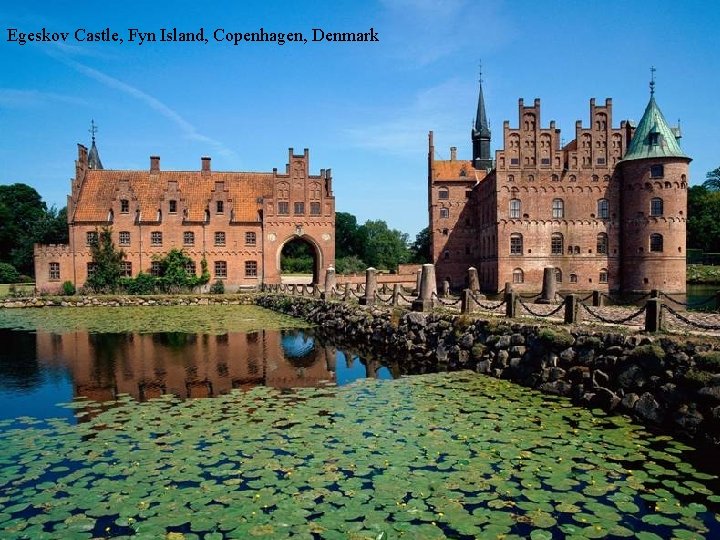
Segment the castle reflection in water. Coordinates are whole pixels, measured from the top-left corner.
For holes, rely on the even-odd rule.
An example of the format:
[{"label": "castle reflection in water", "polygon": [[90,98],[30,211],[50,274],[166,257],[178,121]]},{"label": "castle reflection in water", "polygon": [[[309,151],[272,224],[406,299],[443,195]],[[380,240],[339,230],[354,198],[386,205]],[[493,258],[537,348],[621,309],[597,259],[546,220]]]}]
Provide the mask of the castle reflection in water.
[{"label": "castle reflection in water", "polygon": [[[338,358],[349,366],[358,360],[349,355],[339,354],[335,347],[321,345],[312,337],[301,331],[263,330],[251,333],[231,333],[220,335],[174,333],[150,334],[94,334],[82,331],[61,334],[38,332],[36,336],[37,356],[44,363],[69,370],[74,382],[74,395],[100,402],[116,399],[118,394],[128,394],[140,402],[169,393],[182,398],[209,397],[225,393],[235,388],[246,389],[259,385],[277,388],[314,387],[336,383],[336,362]],[[373,361],[366,368],[366,376],[373,377],[382,366]]]}]

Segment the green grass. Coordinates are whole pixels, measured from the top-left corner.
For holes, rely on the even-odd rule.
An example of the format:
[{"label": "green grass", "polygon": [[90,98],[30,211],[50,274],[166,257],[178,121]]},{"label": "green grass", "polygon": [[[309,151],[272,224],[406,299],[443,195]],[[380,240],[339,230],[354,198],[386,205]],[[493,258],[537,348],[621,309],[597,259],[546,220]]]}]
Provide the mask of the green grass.
[{"label": "green grass", "polygon": [[689,283],[700,284],[720,284],[720,266],[702,265],[690,264],[692,265],[687,265],[687,277],[686,281]]},{"label": "green grass", "polygon": [[11,287],[15,287],[16,290],[21,291],[27,294],[32,294],[34,291],[34,283],[27,284],[0,284],[0,297],[9,296]]}]

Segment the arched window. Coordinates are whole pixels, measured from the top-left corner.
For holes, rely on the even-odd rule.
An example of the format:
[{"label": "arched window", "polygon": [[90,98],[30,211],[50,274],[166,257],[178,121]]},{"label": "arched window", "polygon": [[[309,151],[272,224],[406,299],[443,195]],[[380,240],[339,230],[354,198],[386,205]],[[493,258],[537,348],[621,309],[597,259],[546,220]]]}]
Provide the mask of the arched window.
[{"label": "arched window", "polygon": [[518,199],[510,199],[510,205],[509,210],[511,219],[516,219],[520,218],[521,214],[521,201]]},{"label": "arched window", "polygon": [[515,178],[514,180],[514,175],[508,175],[507,180],[509,182],[514,182]]},{"label": "arched window", "polygon": [[510,255],[523,255],[523,238],[522,234],[518,233],[513,233],[510,237]]},{"label": "arched window", "polygon": [[597,175],[592,175],[592,181],[594,182],[598,182],[599,180],[599,176]]},{"label": "arched window", "polygon": [[599,199],[597,203],[597,215],[599,219],[609,219],[609,203],[607,199]]},{"label": "arched window", "polygon": [[562,272],[560,268],[555,268],[555,279],[556,283],[562,283],[562,279],[563,277]]},{"label": "arched window", "polygon": [[513,283],[516,284],[524,283],[524,274],[522,269],[520,268],[515,268],[512,273]]},{"label": "arched window", "polygon": [[663,252],[663,235],[655,233],[650,235],[650,252]]},{"label": "arched window", "polygon": [[439,199],[444,200],[449,199],[449,190],[446,188],[443,188],[439,189],[438,194]]},{"label": "arched window", "polygon": [[440,218],[443,219],[449,218],[449,209],[447,208],[441,208],[440,211]]},{"label": "arched window", "polygon": [[608,283],[608,273],[607,269],[601,269],[599,273],[599,282],[602,283]]},{"label": "arched window", "polygon": [[608,250],[608,235],[605,233],[600,233],[597,235],[597,239],[596,252],[599,254],[607,254]]},{"label": "arched window", "polygon": [[555,198],[552,202],[552,217],[557,219],[564,217],[564,203],[563,199]]},{"label": "arched window", "polygon": [[576,283],[578,282],[578,278],[577,274],[573,274],[575,273],[571,274],[570,273],[569,279],[570,283]]},{"label": "arched window", "polygon": [[551,181],[555,182],[559,181],[559,176],[556,174],[552,174],[551,179]]},{"label": "arched window", "polygon": [[554,255],[562,255],[564,248],[564,239],[562,233],[553,233],[551,236],[551,253]]},{"label": "arched window", "polygon": [[664,212],[663,203],[663,199],[658,197],[651,199],[650,212],[650,216],[662,216]]}]

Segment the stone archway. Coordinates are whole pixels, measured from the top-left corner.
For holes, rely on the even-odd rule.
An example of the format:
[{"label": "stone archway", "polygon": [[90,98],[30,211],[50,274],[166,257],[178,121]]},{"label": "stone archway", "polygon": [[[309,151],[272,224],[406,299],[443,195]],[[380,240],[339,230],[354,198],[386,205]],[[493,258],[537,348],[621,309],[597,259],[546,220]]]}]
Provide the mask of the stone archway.
[{"label": "stone archway", "polygon": [[290,248],[297,247],[296,253],[300,253],[307,254],[312,260],[310,272],[313,284],[321,283],[323,266],[322,251],[313,238],[308,235],[293,235],[284,240],[280,245],[277,251],[277,258],[276,263],[282,279],[283,274],[287,275],[288,273],[283,272],[283,258],[290,250]]}]

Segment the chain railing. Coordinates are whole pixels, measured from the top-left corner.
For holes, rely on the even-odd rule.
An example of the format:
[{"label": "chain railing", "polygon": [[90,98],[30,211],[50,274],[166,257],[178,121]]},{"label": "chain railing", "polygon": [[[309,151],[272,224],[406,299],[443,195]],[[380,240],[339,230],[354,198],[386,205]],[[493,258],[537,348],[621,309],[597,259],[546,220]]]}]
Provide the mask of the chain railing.
[{"label": "chain railing", "polygon": [[477,298],[473,292],[469,289],[469,296],[473,301],[475,305],[483,309],[490,311],[494,311],[506,304],[506,300],[504,299],[497,303],[498,304],[492,305],[484,304],[482,300]]},{"label": "chain railing", "polygon": [[665,293],[661,293],[662,297],[677,305],[690,308],[694,308],[704,306],[716,300],[717,296],[714,295],[707,298],[698,302],[684,302],[675,299],[671,296]]},{"label": "chain railing", "polygon": [[683,315],[669,305],[665,304],[661,307],[670,314],[677,319],[690,326],[703,330],[711,330],[715,331],[720,330],[720,325],[707,324],[694,321]]},{"label": "chain railing", "polygon": [[539,317],[550,317],[556,314],[564,308],[564,304],[559,304],[556,308],[551,311],[547,313],[541,313],[533,311],[526,302],[524,302],[522,298],[518,298],[518,301],[523,308],[529,313],[534,316]]},{"label": "chain railing", "polygon": [[455,300],[446,300],[442,298],[435,292],[433,292],[432,295],[433,300],[437,300],[441,305],[450,307],[453,306],[459,306],[462,300],[459,298]]},{"label": "chain railing", "polygon": [[611,319],[602,315],[595,311],[585,304],[580,304],[584,310],[594,318],[604,323],[609,324],[624,324],[635,318],[640,315],[645,313],[647,307],[643,306],[636,311],[629,315],[618,319]]}]

